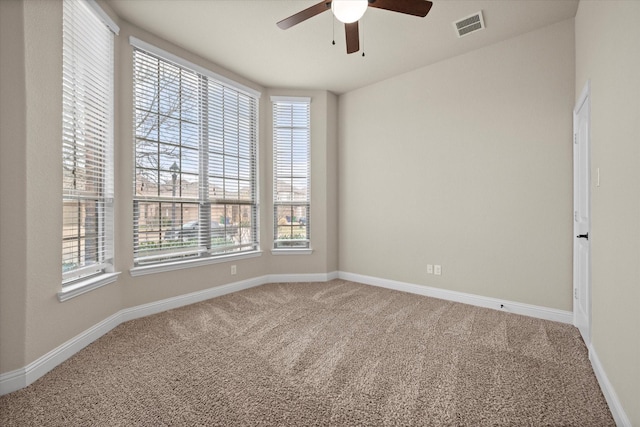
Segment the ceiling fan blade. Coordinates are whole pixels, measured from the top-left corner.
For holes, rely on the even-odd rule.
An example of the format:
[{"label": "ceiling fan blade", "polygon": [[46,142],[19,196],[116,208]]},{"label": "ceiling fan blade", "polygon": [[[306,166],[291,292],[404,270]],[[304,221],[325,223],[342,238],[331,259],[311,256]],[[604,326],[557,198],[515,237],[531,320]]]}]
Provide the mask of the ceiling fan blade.
[{"label": "ceiling fan blade", "polygon": [[293,15],[278,22],[277,26],[282,29],[287,29],[310,18],[319,14],[331,8],[331,0],[325,0],[319,3],[301,11]]},{"label": "ceiling fan blade", "polygon": [[350,54],[359,51],[359,38],[358,21],[355,22],[346,24],[345,23],[346,45],[347,49],[347,53]]},{"label": "ceiling fan blade", "polygon": [[369,0],[369,6],[387,10],[421,17],[425,17],[430,10],[433,4],[431,1],[423,0]]}]

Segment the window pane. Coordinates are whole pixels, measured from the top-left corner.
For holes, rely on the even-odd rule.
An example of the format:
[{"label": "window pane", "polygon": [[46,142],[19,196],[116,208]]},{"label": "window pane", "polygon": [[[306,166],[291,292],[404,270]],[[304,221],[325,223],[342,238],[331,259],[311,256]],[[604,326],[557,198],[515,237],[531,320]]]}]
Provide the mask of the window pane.
[{"label": "window pane", "polygon": [[277,206],[275,209],[275,216],[277,220],[275,228],[276,232],[274,239],[276,243],[275,247],[285,247],[290,248],[294,247],[301,248],[309,248],[308,210],[308,206],[290,205],[285,206]]},{"label": "window pane", "polygon": [[236,200],[238,200],[239,196],[239,184],[237,180],[231,179],[227,179],[224,181],[225,189],[225,199]]},{"label": "window pane", "polygon": [[224,165],[225,169],[225,176],[228,178],[239,178],[239,158],[231,156],[226,156]]},{"label": "window pane", "polygon": [[179,146],[172,145],[166,144],[158,144],[159,156],[159,170],[169,171],[177,168],[176,171],[180,171],[180,150]]},{"label": "window pane", "polygon": [[[183,121],[181,127],[182,125],[182,130],[181,141],[183,146],[196,149],[199,149],[199,143],[200,137],[199,130],[197,124],[192,123]],[[184,119],[189,121],[189,118]]]},{"label": "window pane", "polygon": [[138,202],[134,213],[136,234],[138,238],[137,245],[140,256],[147,256],[151,254],[165,253],[167,251],[199,247],[199,226],[198,222],[199,214],[199,207],[197,203],[148,202]]},{"label": "window pane", "polygon": [[180,120],[174,119],[169,117],[165,117],[159,116],[160,121],[159,126],[159,140],[164,143],[167,143],[179,145],[181,142],[181,124]]},{"label": "window pane", "polygon": [[182,148],[181,152],[180,165],[180,169],[182,173],[188,173],[197,175],[199,171],[199,152],[195,149],[186,148]]},{"label": "window pane", "polygon": [[135,196],[158,196],[159,186],[159,175],[158,171],[138,168],[136,171],[136,181]]},{"label": "window pane", "polygon": [[63,239],[62,243],[63,273],[79,268],[101,263],[102,238],[100,221],[104,213],[104,209],[99,201],[95,200],[68,200],[63,202]]},{"label": "window pane", "polygon": [[138,140],[136,146],[136,168],[158,169],[158,145],[154,143],[149,142],[145,140]]},{"label": "window pane", "polygon": [[238,242],[242,245],[250,244],[255,240],[254,229],[254,219],[256,215],[255,207],[246,205],[241,205],[240,210],[240,216],[238,226]]},{"label": "window pane", "polygon": [[188,174],[184,173],[180,175],[180,195],[184,198],[197,199],[199,196],[199,176],[194,174]]},{"label": "window pane", "polygon": [[224,199],[224,179],[211,177],[209,179],[209,198],[215,201],[219,200]]}]

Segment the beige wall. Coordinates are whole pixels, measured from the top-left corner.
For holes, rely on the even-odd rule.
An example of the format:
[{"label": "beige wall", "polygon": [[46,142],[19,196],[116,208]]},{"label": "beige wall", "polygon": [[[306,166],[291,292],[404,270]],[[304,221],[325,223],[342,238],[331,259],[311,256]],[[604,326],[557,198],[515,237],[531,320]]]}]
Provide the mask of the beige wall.
[{"label": "beige wall", "polygon": [[[61,157],[62,6],[60,1],[32,0],[1,0],[2,94],[0,101],[2,116],[0,155],[1,216],[0,227],[0,373],[6,373],[25,366],[122,309],[246,279],[284,273],[330,273],[337,269],[337,253],[328,256],[327,248],[337,248],[337,231],[329,221],[337,209],[336,147],[337,96],[324,91],[298,91],[299,95],[312,96],[314,100],[314,119],[312,180],[314,229],[312,236],[316,250],[313,255],[272,257],[270,250],[272,242],[270,152],[271,141],[269,93],[263,88],[234,74],[124,22],[120,22],[120,35],[116,37],[115,210],[115,268],[122,273],[116,282],[62,303],[57,302],[56,294],[61,288],[60,250],[62,214],[61,192],[62,174],[59,161]],[[133,117],[132,104],[132,48],[128,42],[131,35],[262,92],[259,131],[261,226],[260,237],[264,253],[260,257],[136,277],[129,275],[133,257],[132,226]],[[230,264],[237,265],[237,276],[230,275]]]},{"label": "beige wall", "polygon": [[593,347],[632,425],[640,425],[640,408],[638,404],[640,391],[640,285],[640,32],[637,24],[640,17],[640,1],[615,1],[599,2],[581,1],[576,17],[576,95],[579,95],[587,81],[591,83],[591,112],[592,178],[600,168],[601,184],[598,188],[593,177],[591,186],[592,198],[592,336]]},{"label": "beige wall", "polygon": [[[572,310],[572,111],[574,99],[574,20],[569,20],[342,95],[339,104],[339,166],[340,271],[383,278],[565,310]],[[442,276],[427,275],[426,264],[442,264]]]},{"label": "beige wall", "polygon": [[327,136],[326,167],[327,175],[322,178],[326,181],[327,191],[326,211],[327,213],[326,240],[327,256],[327,261],[326,272],[338,271],[339,267],[339,158],[338,119],[339,115],[338,102],[339,98],[328,92],[327,99]]},{"label": "beige wall", "polygon": [[24,48],[23,6],[21,1],[0,1],[0,178],[0,334],[1,342],[0,372],[5,372],[23,366],[25,351],[24,337],[26,330],[26,255],[27,251],[26,238],[26,148],[24,142],[26,138],[26,98]]}]

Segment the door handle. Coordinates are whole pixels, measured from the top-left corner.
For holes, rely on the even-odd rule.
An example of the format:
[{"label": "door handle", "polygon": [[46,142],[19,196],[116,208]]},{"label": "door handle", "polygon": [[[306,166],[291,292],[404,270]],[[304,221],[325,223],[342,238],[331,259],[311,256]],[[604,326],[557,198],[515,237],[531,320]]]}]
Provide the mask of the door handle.
[{"label": "door handle", "polygon": [[581,234],[575,237],[579,238],[583,238],[588,240],[589,238],[589,237],[588,233],[584,234]]}]

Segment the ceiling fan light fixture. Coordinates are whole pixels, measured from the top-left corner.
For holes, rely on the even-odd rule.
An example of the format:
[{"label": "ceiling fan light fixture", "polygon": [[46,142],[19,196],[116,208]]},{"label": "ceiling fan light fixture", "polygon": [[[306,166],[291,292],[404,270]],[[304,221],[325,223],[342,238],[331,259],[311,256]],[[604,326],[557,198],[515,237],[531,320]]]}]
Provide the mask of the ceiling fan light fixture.
[{"label": "ceiling fan light fixture", "polygon": [[344,23],[352,23],[357,21],[362,18],[367,9],[368,4],[368,0],[333,0],[331,3],[332,12],[338,20]]}]

